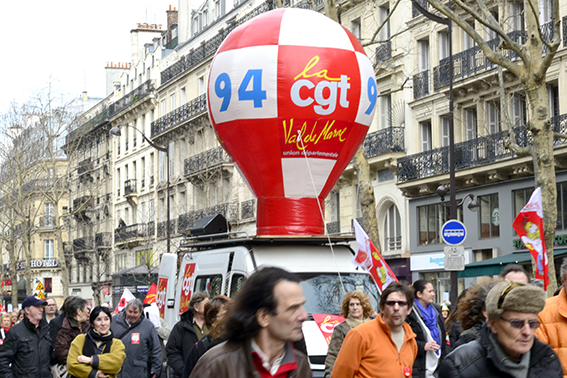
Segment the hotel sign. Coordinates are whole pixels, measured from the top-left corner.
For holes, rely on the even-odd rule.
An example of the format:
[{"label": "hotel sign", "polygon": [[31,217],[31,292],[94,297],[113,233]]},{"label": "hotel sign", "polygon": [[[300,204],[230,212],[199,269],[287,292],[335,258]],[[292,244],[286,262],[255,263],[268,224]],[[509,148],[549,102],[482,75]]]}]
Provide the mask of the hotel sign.
[{"label": "hotel sign", "polygon": [[[31,269],[46,269],[59,267],[58,261],[55,259],[44,259],[42,260],[32,260],[30,261],[30,265]],[[17,270],[24,270],[26,265],[26,261],[19,261],[17,264]]]}]

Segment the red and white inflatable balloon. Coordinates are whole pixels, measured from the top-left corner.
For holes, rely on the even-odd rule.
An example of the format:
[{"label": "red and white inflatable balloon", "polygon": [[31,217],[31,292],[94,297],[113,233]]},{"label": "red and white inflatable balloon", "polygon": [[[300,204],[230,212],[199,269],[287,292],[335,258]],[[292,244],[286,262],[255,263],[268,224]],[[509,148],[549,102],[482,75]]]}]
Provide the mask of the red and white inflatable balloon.
[{"label": "red and white inflatable balloon", "polygon": [[279,235],[324,234],[324,221],[320,209],[324,209],[324,200],[364,139],[376,109],[377,91],[373,67],[356,37],[337,23],[314,11],[287,8],[271,11],[254,18],[231,32],[217,52],[210,69],[207,97],[210,117],[220,143],[234,160],[258,199],[257,220],[257,235]]}]

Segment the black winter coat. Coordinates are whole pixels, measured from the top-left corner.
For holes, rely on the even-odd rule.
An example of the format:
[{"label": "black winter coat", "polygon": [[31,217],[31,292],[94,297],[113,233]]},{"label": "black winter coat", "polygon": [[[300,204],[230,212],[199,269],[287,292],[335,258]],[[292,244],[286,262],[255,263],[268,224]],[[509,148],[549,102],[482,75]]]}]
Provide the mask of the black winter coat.
[{"label": "black winter coat", "polygon": [[[416,312],[415,305],[410,314],[406,319],[406,321],[411,327],[413,331],[417,336],[416,341],[418,348],[417,356],[412,369],[412,378],[425,378],[426,370],[426,352],[424,348],[427,341],[426,334],[419,322],[417,317],[421,315]],[[444,320],[441,314],[441,308],[436,304],[432,304],[437,312],[437,323],[439,330],[441,345],[441,356],[439,360],[439,364],[448,352],[446,338],[446,330]]]},{"label": "black winter coat", "polygon": [[[441,363],[439,370],[439,378],[513,378],[495,358],[495,353],[488,337],[490,330],[486,324],[482,329],[480,338],[476,340],[461,346],[448,355]],[[562,367],[558,358],[551,347],[541,342],[535,338],[533,346],[530,351],[530,356],[528,378],[563,378],[563,373]]]},{"label": "black winter coat", "polygon": [[176,376],[181,377],[184,371],[185,361],[191,350],[199,340],[196,332],[193,326],[193,315],[189,312],[185,312],[181,317],[180,321],[174,326],[171,332],[165,348],[169,366],[170,366]]},{"label": "black winter coat", "polygon": [[26,317],[23,321],[13,326],[7,334],[3,344],[0,348],[0,377],[5,378],[51,378],[50,362],[53,352],[51,336],[49,332],[50,328],[46,320],[42,319],[40,323],[39,332],[35,331],[35,327]]}]

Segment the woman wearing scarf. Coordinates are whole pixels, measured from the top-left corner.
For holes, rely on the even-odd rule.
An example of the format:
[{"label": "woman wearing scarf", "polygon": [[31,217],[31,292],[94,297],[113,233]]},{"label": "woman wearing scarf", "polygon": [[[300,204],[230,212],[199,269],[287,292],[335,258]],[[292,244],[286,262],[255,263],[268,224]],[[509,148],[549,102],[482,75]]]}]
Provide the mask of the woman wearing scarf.
[{"label": "woman wearing scarf", "polygon": [[67,367],[70,375],[77,378],[114,378],[120,372],[124,360],[126,356],[124,352],[125,348],[122,342],[118,339],[116,339],[110,329],[111,319],[111,313],[109,308],[98,306],[90,312],[90,319],[91,329],[85,334],[78,335],[72,343],[67,360]]},{"label": "woman wearing scarf", "polygon": [[418,353],[413,366],[412,375],[413,378],[431,378],[440,361],[446,355],[446,330],[440,307],[433,303],[435,294],[432,284],[425,280],[418,280],[413,285],[415,299],[413,309],[406,321],[411,327],[414,333],[417,335],[416,340],[418,347]]},{"label": "woman wearing scarf", "polygon": [[0,345],[2,345],[4,340],[6,336],[6,334],[11,327],[11,319],[9,314],[5,313],[1,315],[0,322],[0,326],[1,324],[0,331]]}]

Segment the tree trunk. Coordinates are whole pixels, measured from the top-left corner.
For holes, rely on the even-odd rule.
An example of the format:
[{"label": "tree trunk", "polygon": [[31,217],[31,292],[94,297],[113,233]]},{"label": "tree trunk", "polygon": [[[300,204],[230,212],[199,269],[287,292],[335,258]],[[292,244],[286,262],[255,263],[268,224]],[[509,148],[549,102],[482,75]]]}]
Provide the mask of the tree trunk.
[{"label": "tree trunk", "polygon": [[355,161],[354,166],[357,171],[358,181],[358,193],[362,215],[362,223],[361,225],[368,235],[371,240],[379,251],[381,251],[376,212],[376,208],[374,190],[371,181],[369,164],[364,153],[363,146],[361,145],[355,155]]},{"label": "tree trunk", "polygon": [[17,259],[15,251],[15,244],[13,238],[9,243],[8,247],[9,251],[10,262],[9,264],[10,274],[12,282],[12,296],[11,294],[12,301],[12,305],[13,309],[18,309],[18,289],[17,266]]}]

